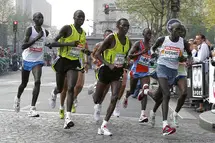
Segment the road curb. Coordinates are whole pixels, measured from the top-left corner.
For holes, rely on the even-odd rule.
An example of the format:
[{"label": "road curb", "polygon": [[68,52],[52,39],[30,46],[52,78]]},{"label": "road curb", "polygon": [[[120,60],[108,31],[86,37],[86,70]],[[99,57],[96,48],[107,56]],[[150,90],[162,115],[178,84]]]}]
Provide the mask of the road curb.
[{"label": "road curb", "polygon": [[208,112],[201,113],[199,116],[199,123],[200,127],[202,127],[204,129],[215,133],[215,114],[210,111],[206,111]]}]

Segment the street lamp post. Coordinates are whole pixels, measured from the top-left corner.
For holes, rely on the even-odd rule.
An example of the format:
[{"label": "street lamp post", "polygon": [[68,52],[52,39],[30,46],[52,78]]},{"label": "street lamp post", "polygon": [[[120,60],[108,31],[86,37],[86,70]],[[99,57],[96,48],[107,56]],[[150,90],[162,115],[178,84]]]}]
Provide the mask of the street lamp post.
[{"label": "street lamp post", "polygon": [[171,0],[171,6],[172,18],[177,18],[177,14],[180,10],[180,0]]}]

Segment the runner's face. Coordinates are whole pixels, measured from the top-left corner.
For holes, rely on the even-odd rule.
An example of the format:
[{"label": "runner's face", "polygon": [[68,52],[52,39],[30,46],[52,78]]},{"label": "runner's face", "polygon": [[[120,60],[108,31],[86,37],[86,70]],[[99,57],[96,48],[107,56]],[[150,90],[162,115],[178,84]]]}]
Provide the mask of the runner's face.
[{"label": "runner's face", "polygon": [[148,29],[143,33],[144,39],[149,40],[151,39],[151,36],[152,34],[150,29]]},{"label": "runner's face", "polygon": [[126,35],[129,29],[129,25],[130,26],[128,21],[126,20],[121,20],[120,23],[117,28],[118,28],[120,32],[121,32],[125,35]]},{"label": "runner's face", "polygon": [[77,12],[74,17],[74,23],[75,23],[81,26],[83,25],[85,18],[85,14],[81,11],[79,12]]},{"label": "runner's face", "polygon": [[181,29],[179,33],[180,37],[185,38],[186,34],[186,29],[183,27],[181,27]]},{"label": "runner's face", "polygon": [[104,38],[105,38],[113,32],[105,32],[104,34]]},{"label": "runner's face", "polygon": [[180,35],[181,30],[181,26],[179,24],[175,25],[172,29],[172,36],[175,37],[179,37]]},{"label": "runner's face", "polygon": [[34,20],[35,24],[35,25],[40,26],[44,25],[43,24],[44,19],[42,14],[40,13],[36,15],[33,20]]}]

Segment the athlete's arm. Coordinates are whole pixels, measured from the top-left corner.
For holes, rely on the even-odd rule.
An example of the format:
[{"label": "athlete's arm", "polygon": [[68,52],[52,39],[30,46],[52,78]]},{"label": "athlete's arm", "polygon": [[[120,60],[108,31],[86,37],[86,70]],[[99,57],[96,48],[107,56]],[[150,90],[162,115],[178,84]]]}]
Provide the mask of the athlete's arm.
[{"label": "athlete's arm", "polygon": [[126,62],[124,66],[124,69],[127,69],[125,70],[129,69],[129,64],[131,57],[130,59],[129,54],[132,49],[132,43],[130,39],[129,40],[129,49],[127,53],[126,52],[126,57],[125,57],[127,61]]},{"label": "athlete's arm", "polygon": [[190,44],[186,41],[188,40],[184,40],[184,48],[188,55],[188,56],[192,56],[192,53],[190,49]]},{"label": "athlete's arm", "polygon": [[27,28],[24,39],[22,47],[23,50],[29,48],[31,46],[43,36],[43,31],[39,32],[39,33],[34,39],[30,40],[30,37],[32,33],[32,27],[28,27],[30,28]]},{"label": "athlete's arm", "polygon": [[156,49],[162,45],[165,39],[165,37],[159,37],[153,46],[150,48],[151,54],[152,55],[155,53]]},{"label": "athlete's arm", "polygon": [[113,69],[114,67],[114,65],[110,64],[103,58],[102,53],[106,50],[111,48],[109,47],[113,48],[111,46],[113,42],[115,39],[114,40],[114,35],[110,34],[112,35],[110,35],[104,39],[103,43],[101,44],[100,49],[99,47],[95,54],[95,58],[99,59],[101,62],[110,67],[110,69]]},{"label": "athlete's arm", "polygon": [[[61,38],[65,38],[68,37],[72,32],[72,30],[70,26],[71,25],[64,25],[66,26],[62,27],[58,35],[54,38],[54,42],[53,42],[46,46],[53,47],[57,47],[72,46],[77,46],[78,45],[78,41],[76,41],[68,43],[62,43],[57,41]],[[71,31],[71,33],[69,34],[68,30],[69,31]]]},{"label": "athlete's arm", "polygon": [[95,54],[99,47],[100,47],[100,43],[97,43],[94,48],[92,54],[91,52],[91,57],[93,61],[94,64],[96,61]]},{"label": "athlete's arm", "polygon": [[[141,55],[148,52],[147,50],[142,50],[139,52],[138,52],[140,48],[140,41],[139,41],[135,42],[135,43],[132,47],[129,53],[129,58],[131,58],[132,59]],[[136,53],[137,52],[139,53]]]},{"label": "athlete's arm", "polygon": [[49,36],[49,32],[46,30],[45,29],[46,35],[46,37]]}]

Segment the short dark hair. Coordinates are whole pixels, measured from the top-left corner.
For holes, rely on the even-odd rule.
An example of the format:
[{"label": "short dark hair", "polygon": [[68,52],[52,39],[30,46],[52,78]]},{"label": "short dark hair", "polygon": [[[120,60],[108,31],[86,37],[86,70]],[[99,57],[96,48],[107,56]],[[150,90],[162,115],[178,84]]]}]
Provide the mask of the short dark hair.
[{"label": "short dark hair", "polygon": [[196,36],[200,36],[202,38],[200,39],[206,40],[206,39],[205,35],[201,34],[197,34]]},{"label": "short dark hair", "polygon": [[144,28],[142,33],[144,34],[147,30],[151,30],[150,31],[152,30],[149,28]]},{"label": "short dark hair", "polygon": [[120,18],[116,23],[117,26],[119,26],[121,21],[123,20],[128,21],[128,19],[124,18]]},{"label": "short dark hair", "polygon": [[81,10],[76,10],[74,13],[73,17],[74,17],[80,12],[84,14],[86,14]]},{"label": "short dark hair", "polygon": [[39,14],[43,16],[44,15],[40,12],[37,12],[33,14],[33,19],[35,19],[38,14],[39,16]]},{"label": "short dark hair", "polygon": [[113,31],[109,29],[106,29],[104,33],[108,32],[113,33]]}]

